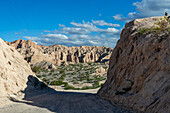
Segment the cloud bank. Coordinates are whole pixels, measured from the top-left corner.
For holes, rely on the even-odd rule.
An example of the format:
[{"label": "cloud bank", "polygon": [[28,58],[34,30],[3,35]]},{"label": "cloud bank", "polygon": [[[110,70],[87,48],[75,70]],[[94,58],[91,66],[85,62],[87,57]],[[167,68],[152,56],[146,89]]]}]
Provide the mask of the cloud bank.
[{"label": "cloud bank", "polygon": [[[43,32],[40,36],[41,37],[24,36],[23,38],[29,39],[41,45],[50,45],[59,44],[69,46],[81,46],[85,45],[90,46],[101,46],[114,47],[116,43],[119,38],[120,32],[119,27],[120,29],[120,25],[118,24],[116,24],[108,23],[103,20],[92,20],[92,22],[88,22],[82,21],[82,23],[70,22],[70,25],[73,27],[68,27],[64,25],[60,24],[59,25],[59,29],[53,31],[45,30]],[[115,28],[116,27],[118,28]]]}]

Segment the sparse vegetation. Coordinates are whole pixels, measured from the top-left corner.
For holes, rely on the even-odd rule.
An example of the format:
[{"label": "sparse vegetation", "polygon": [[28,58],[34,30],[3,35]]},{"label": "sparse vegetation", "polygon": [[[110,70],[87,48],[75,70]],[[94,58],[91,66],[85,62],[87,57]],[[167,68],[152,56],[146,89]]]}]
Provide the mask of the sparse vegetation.
[{"label": "sparse vegetation", "polygon": [[63,85],[68,85],[68,83],[66,82],[64,82],[60,80],[58,81],[53,81],[49,84],[52,85],[58,85],[59,86],[65,84]]},{"label": "sparse vegetation", "polygon": [[[70,64],[66,66],[57,66],[57,69],[41,69],[37,67],[31,68],[35,70],[37,73],[37,77],[41,79],[46,83],[50,85],[54,85],[63,87],[66,90],[70,89],[74,90],[78,90],[93,89],[97,88],[101,86],[99,83],[101,81],[105,82],[106,78],[106,73],[105,73],[102,75],[98,74],[97,76],[96,71],[96,69],[100,67],[98,66],[102,66],[105,69],[109,68],[107,67],[109,66],[102,63],[76,63],[74,64]],[[80,87],[81,85],[79,84],[87,84],[87,86],[84,86]],[[68,85],[71,84],[73,85]]]},{"label": "sparse vegetation", "polygon": [[36,73],[39,73],[41,69],[42,68],[38,67],[34,66],[36,67],[32,67],[32,71]]},{"label": "sparse vegetation", "polygon": [[158,22],[155,22],[153,27],[149,28],[140,28],[137,34],[137,36],[141,36],[145,34],[150,32],[156,34],[154,35],[158,35],[158,34],[163,31],[167,31],[170,32],[170,20],[167,19],[167,16],[164,16],[164,18],[161,18],[156,21]]}]

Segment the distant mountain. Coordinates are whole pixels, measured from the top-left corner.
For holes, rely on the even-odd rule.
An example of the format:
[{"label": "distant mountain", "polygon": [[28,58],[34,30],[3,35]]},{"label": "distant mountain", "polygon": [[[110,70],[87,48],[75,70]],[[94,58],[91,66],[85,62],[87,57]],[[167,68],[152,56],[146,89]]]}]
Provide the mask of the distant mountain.
[{"label": "distant mountain", "polygon": [[21,39],[11,42],[5,42],[9,45],[14,47],[17,51],[23,55],[25,60],[29,63],[33,64],[44,61],[45,60],[50,62],[54,64],[60,65],[64,63],[71,62],[75,63],[84,62],[101,62],[108,63],[110,56],[112,52],[113,48],[111,48],[103,46],[102,47],[96,46],[87,46],[73,47],[69,47],[62,45],[58,45],[58,44],[50,46],[46,46],[38,45],[30,40],[22,40]]}]

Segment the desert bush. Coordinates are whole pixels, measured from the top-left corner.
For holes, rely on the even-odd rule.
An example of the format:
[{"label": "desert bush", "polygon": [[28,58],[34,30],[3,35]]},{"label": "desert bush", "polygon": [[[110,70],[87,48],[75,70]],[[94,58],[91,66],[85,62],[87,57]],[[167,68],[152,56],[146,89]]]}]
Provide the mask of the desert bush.
[{"label": "desert bush", "polygon": [[41,75],[35,75],[39,78],[41,78]]},{"label": "desert bush", "polygon": [[39,67],[35,67],[37,66],[31,68],[33,72],[38,73],[39,73],[41,68]]},{"label": "desert bush", "polygon": [[140,28],[137,34],[137,36],[141,36],[149,32],[155,33],[155,35],[157,35],[162,31],[166,31],[164,30],[170,31],[170,20],[167,19],[167,16],[166,16],[163,18],[157,19],[157,22],[153,23],[156,25],[154,26],[153,26],[150,28]]},{"label": "desert bush", "polygon": [[91,89],[91,87],[89,86],[84,86],[80,89],[83,90]]},{"label": "desert bush", "polygon": [[60,76],[59,79],[59,80],[63,81],[66,75],[64,74]]},{"label": "desert bush", "polygon": [[51,72],[54,72],[56,70],[52,69]]},{"label": "desert bush", "polygon": [[52,72],[51,72],[47,75],[52,75]]},{"label": "desert bush", "polygon": [[74,89],[75,91],[75,87],[71,86],[67,84],[64,85],[65,88],[63,89],[67,90],[70,89]]},{"label": "desert bush", "polygon": [[49,81],[45,78],[41,79],[45,82]]},{"label": "desert bush", "polygon": [[60,74],[65,73],[65,71],[64,70],[60,70]]},{"label": "desert bush", "polygon": [[79,82],[77,81],[73,81],[73,84],[79,84]]},{"label": "desert bush", "polygon": [[52,85],[58,85],[59,86],[64,84],[65,85],[69,84],[66,82],[64,82],[60,80],[57,81],[53,81],[49,84]]},{"label": "desert bush", "polygon": [[58,75],[58,73],[54,73],[53,75]]},{"label": "desert bush", "polygon": [[76,75],[76,72],[72,72],[74,73],[71,73],[71,75]]},{"label": "desert bush", "polygon": [[48,75],[44,74],[41,76],[45,77]]}]

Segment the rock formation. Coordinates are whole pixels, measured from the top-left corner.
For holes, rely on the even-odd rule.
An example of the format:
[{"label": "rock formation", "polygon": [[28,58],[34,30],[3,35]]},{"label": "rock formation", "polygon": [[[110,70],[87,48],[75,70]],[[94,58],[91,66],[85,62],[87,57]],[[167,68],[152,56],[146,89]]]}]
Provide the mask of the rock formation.
[{"label": "rock formation", "polygon": [[[170,111],[170,45],[170,30],[169,32],[170,27],[170,23],[163,19],[165,17],[149,17],[151,18],[137,19],[132,21],[126,24],[121,34],[121,37],[112,53],[110,60],[108,72],[107,76],[107,80],[103,86],[98,92],[98,95],[105,99],[109,100],[113,103],[117,103],[126,107],[129,107],[136,110],[143,111],[150,113],[152,112],[167,113]],[[158,22],[158,21],[162,24],[154,24]]]},{"label": "rock formation", "polygon": [[31,67],[40,67],[42,69],[56,69],[56,66],[52,63],[48,61],[42,60],[44,61],[38,62],[32,65],[34,66]]},{"label": "rock formation", "polygon": [[18,91],[25,90],[25,89],[29,83],[29,80],[32,85],[33,85],[36,80],[37,80],[37,86],[40,83],[36,78],[34,74],[31,70],[30,66],[28,64],[24,59],[15,49],[15,48],[8,46],[0,37],[0,96],[3,97],[9,95],[7,94],[17,93]]},{"label": "rock formation", "polygon": [[19,52],[24,56],[25,60],[27,60],[28,63],[34,64],[38,62],[40,62],[44,60],[48,61],[54,64],[60,65],[63,64],[67,64],[67,62],[79,63],[80,62],[108,62],[110,55],[112,51],[112,48],[107,47],[103,46],[104,47],[94,46],[89,46],[73,47],[69,47],[57,44],[52,46],[44,46],[38,45],[35,43],[29,40],[25,41],[20,39],[12,42],[6,42],[7,44],[16,48],[18,52]]},{"label": "rock formation", "polygon": [[99,72],[99,74],[102,73],[106,73],[106,70],[101,66],[97,69],[96,70],[97,75]]}]

